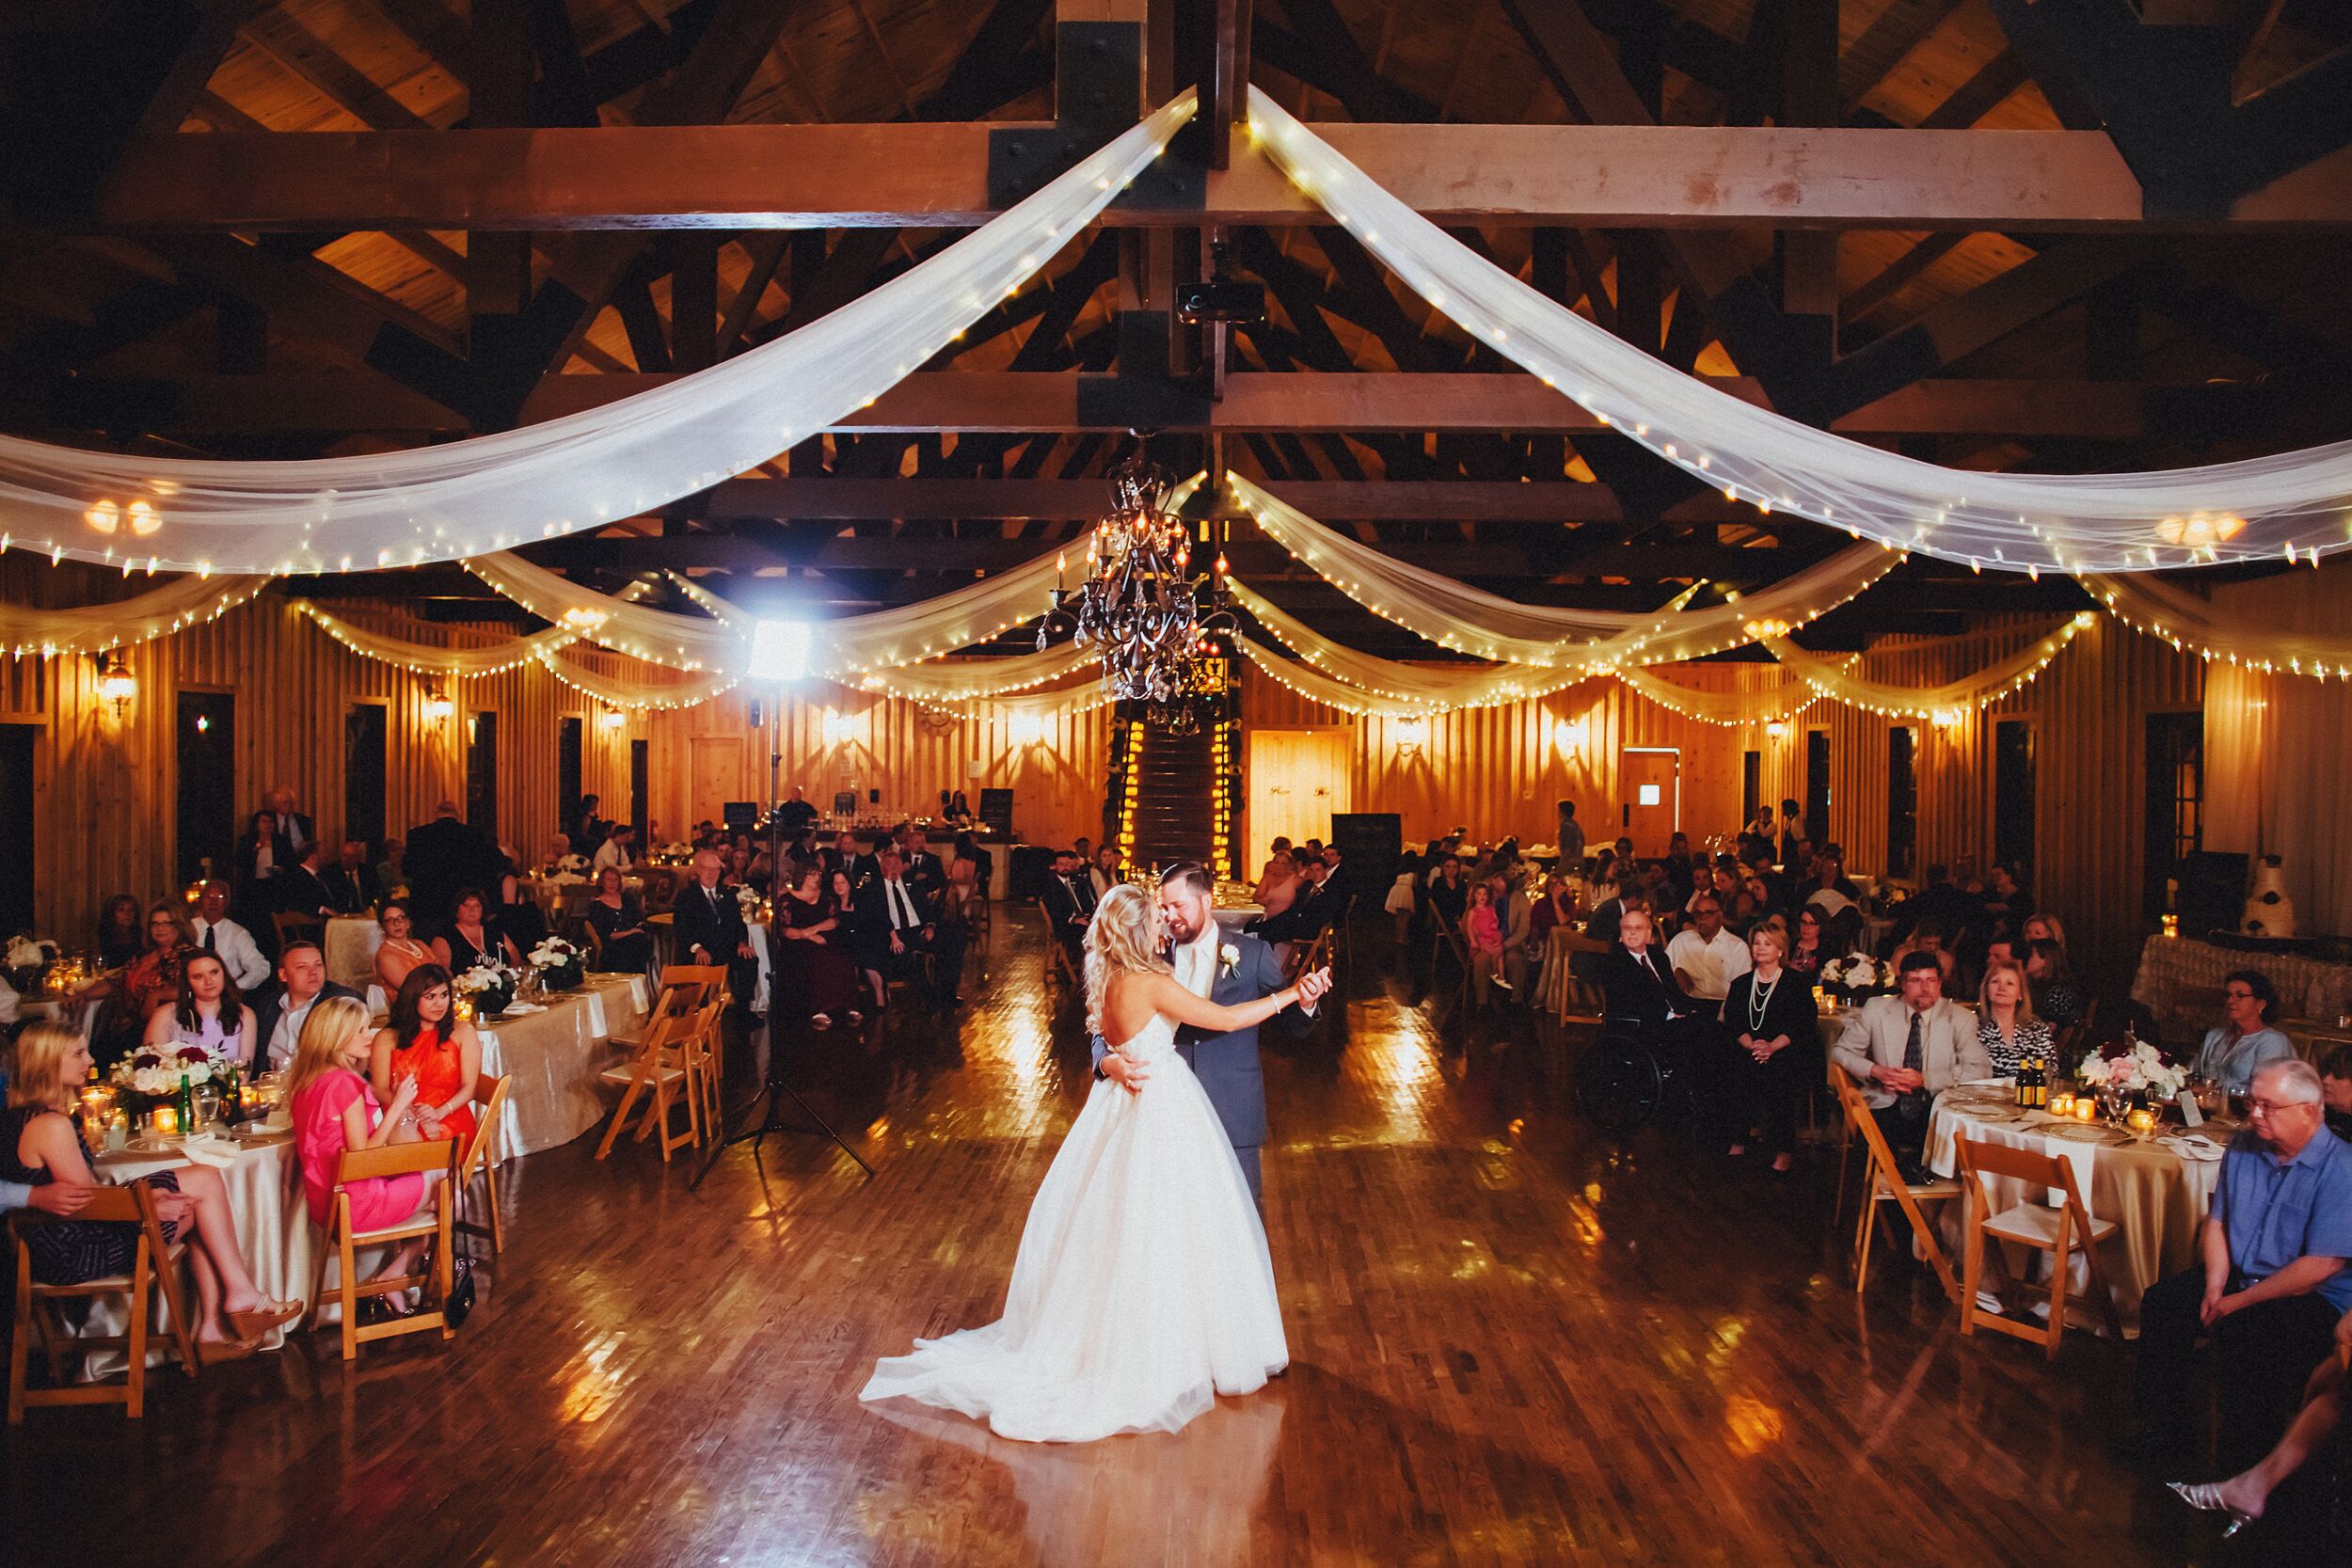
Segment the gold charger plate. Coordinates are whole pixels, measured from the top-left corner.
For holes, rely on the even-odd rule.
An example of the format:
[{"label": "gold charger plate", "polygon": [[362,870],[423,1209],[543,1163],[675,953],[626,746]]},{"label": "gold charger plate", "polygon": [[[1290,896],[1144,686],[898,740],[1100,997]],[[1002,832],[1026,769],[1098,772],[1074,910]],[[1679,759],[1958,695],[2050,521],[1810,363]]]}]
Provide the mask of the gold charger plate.
[{"label": "gold charger plate", "polygon": [[2090,1143],[2114,1143],[2123,1141],[2126,1135],[2098,1123],[2071,1122],[2049,1129],[2050,1135],[2066,1141]]}]

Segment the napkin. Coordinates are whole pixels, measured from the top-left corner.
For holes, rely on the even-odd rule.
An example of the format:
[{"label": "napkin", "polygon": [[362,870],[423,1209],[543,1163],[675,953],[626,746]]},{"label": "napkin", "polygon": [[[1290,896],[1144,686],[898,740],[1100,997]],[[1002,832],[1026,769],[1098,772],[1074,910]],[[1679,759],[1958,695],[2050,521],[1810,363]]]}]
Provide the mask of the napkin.
[{"label": "napkin", "polygon": [[226,1170],[235,1165],[239,1147],[232,1141],[212,1133],[190,1136],[182,1143],[180,1152],[190,1161]]}]

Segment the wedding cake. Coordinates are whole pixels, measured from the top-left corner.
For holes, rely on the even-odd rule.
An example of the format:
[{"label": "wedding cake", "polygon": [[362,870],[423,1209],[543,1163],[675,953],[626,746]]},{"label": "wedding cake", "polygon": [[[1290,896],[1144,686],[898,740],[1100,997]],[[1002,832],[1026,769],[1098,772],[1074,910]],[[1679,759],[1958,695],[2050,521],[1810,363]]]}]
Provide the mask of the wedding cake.
[{"label": "wedding cake", "polygon": [[2241,928],[2245,935],[2271,939],[2284,939],[2296,936],[2295,910],[2284,885],[2280,856],[2264,856],[2255,870],[2251,894],[2245,903]]}]

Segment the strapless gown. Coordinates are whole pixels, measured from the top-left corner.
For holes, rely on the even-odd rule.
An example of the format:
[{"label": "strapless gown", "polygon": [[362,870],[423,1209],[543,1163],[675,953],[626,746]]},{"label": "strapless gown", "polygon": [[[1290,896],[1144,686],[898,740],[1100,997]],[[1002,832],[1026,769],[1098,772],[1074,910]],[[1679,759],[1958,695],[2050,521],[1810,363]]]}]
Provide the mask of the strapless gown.
[{"label": "strapless gown", "polygon": [[1027,1441],[1081,1443],[1122,1433],[1178,1430],[1212,1406],[1216,1396],[1252,1393],[1288,1364],[1288,1354],[1265,1234],[1227,1134],[1198,1079],[1173,1048],[1172,1022],[1158,1017],[1122,1049],[1152,1069],[1140,1095],[1099,1079],[1032,1201],[1001,1318],[993,1323],[915,1342],[912,1354],[882,1360],[859,1398],[868,1401],[905,1397],[982,1419],[1001,1436]]}]

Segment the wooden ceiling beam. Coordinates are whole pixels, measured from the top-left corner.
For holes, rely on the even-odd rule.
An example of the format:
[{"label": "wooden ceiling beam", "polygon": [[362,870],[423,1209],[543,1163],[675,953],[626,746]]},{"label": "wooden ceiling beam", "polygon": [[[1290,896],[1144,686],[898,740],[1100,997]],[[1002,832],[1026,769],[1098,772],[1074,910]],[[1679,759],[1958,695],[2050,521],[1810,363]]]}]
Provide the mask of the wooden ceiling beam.
[{"label": "wooden ceiling beam", "polygon": [[[118,164],[83,224],[96,230],[614,230],[659,228],[972,227],[996,214],[988,194],[988,141],[1006,122],[516,128],[405,133],[205,134],[137,138]],[[2106,135],[2095,132],[1606,125],[1337,124],[1313,128],[1391,193],[1438,222],[1700,229],[1736,227],[2054,231],[2352,226],[2352,172],[2332,164],[2245,197],[2214,215],[2148,216],[2137,182]],[[1202,203],[1121,198],[1104,216],[1113,226],[1323,223],[1328,218],[1254,150],[1243,145],[1229,169],[1209,172]]]}]

